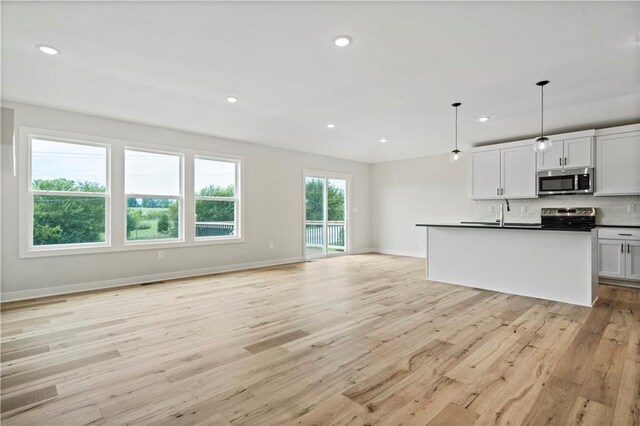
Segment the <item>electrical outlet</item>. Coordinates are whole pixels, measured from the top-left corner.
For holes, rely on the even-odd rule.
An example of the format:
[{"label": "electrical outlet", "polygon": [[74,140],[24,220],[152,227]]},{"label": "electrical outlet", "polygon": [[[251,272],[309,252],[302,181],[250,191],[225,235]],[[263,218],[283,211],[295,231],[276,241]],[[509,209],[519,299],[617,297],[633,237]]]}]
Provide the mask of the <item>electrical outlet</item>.
[{"label": "electrical outlet", "polygon": [[493,213],[494,212],[494,208],[491,204],[488,208],[489,213]]},{"label": "electrical outlet", "polygon": [[269,243],[269,248],[272,249],[274,249],[274,243],[272,242]]},{"label": "electrical outlet", "polygon": [[525,205],[521,206],[521,211],[522,213],[526,213],[527,211],[527,207],[528,206]]},{"label": "electrical outlet", "polygon": [[629,204],[628,207],[628,212],[632,213],[635,212],[636,212],[636,204]]},{"label": "electrical outlet", "polygon": [[162,251],[158,251],[158,255],[157,253],[158,259],[164,259],[164,252]]}]

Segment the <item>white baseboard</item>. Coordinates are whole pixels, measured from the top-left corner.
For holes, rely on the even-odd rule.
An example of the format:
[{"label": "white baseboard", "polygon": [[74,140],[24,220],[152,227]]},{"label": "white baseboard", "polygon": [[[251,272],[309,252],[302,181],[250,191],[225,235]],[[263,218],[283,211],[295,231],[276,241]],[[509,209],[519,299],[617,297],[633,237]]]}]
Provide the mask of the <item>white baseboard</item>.
[{"label": "white baseboard", "polygon": [[420,258],[426,258],[426,252],[408,251],[396,250],[392,250],[386,249],[379,248],[375,249],[371,249],[373,252],[383,254],[393,255],[400,256],[404,256]]},{"label": "white baseboard", "polygon": [[359,249],[354,249],[350,251],[350,254],[354,254],[353,255],[357,254],[376,253],[376,249],[372,248],[363,248]]},{"label": "white baseboard", "polygon": [[14,301],[44,297],[70,294],[79,292],[155,282],[160,281],[193,277],[218,273],[281,265],[302,262],[304,261],[303,257],[292,257],[272,260],[251,262],[239,264],[227,265],[213,267],[146,275],[108,280],[96,281],[85,283],[67,285],[28,290],[9,292],[1,294],[1,302]]}]

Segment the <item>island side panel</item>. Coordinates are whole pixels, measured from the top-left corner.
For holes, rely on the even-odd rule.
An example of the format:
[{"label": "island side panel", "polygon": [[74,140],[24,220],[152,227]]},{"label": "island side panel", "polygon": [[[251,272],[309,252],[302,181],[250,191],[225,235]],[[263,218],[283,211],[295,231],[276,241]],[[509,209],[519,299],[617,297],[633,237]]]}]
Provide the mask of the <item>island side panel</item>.
[{"label": "island side panel", "polygon": [[427,245],[427,276],[429,280],[480,288],[586,306],[591,306],[596,295],[591,295],[594,288],[593,276],[594,258],[592,243],[592,234],[588,232],[512,230],[506,229],[484,229],[429,227]]}]

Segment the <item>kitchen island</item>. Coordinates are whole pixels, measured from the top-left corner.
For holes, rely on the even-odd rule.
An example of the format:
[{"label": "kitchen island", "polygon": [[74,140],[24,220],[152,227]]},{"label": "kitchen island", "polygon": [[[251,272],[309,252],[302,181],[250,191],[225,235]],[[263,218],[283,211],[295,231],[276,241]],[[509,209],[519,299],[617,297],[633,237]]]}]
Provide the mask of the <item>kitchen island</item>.
[{"label": "kitchen island", "polygon": [[537,225],[499,226],[467,223],[463,224],[416,224],[426,228],[426,238],[427,280],[442,282],[586,306],[592,306],[597,297],[598,286],[597,271],[597,230],[550,230]]}]

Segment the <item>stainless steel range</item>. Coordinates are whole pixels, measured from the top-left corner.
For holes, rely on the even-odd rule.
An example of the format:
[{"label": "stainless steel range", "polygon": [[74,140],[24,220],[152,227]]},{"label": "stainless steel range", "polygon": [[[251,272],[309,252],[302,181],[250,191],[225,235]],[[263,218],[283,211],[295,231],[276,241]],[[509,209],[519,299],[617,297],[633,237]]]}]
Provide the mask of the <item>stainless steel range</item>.
[{"label": "stainless steel range", "polygon": [[595,228],[596,224],[596,208],[592,207],[573,207],[569,208],[541,208],[541,224],[542,228],[549,229],[582,230],[589,230]]}]

